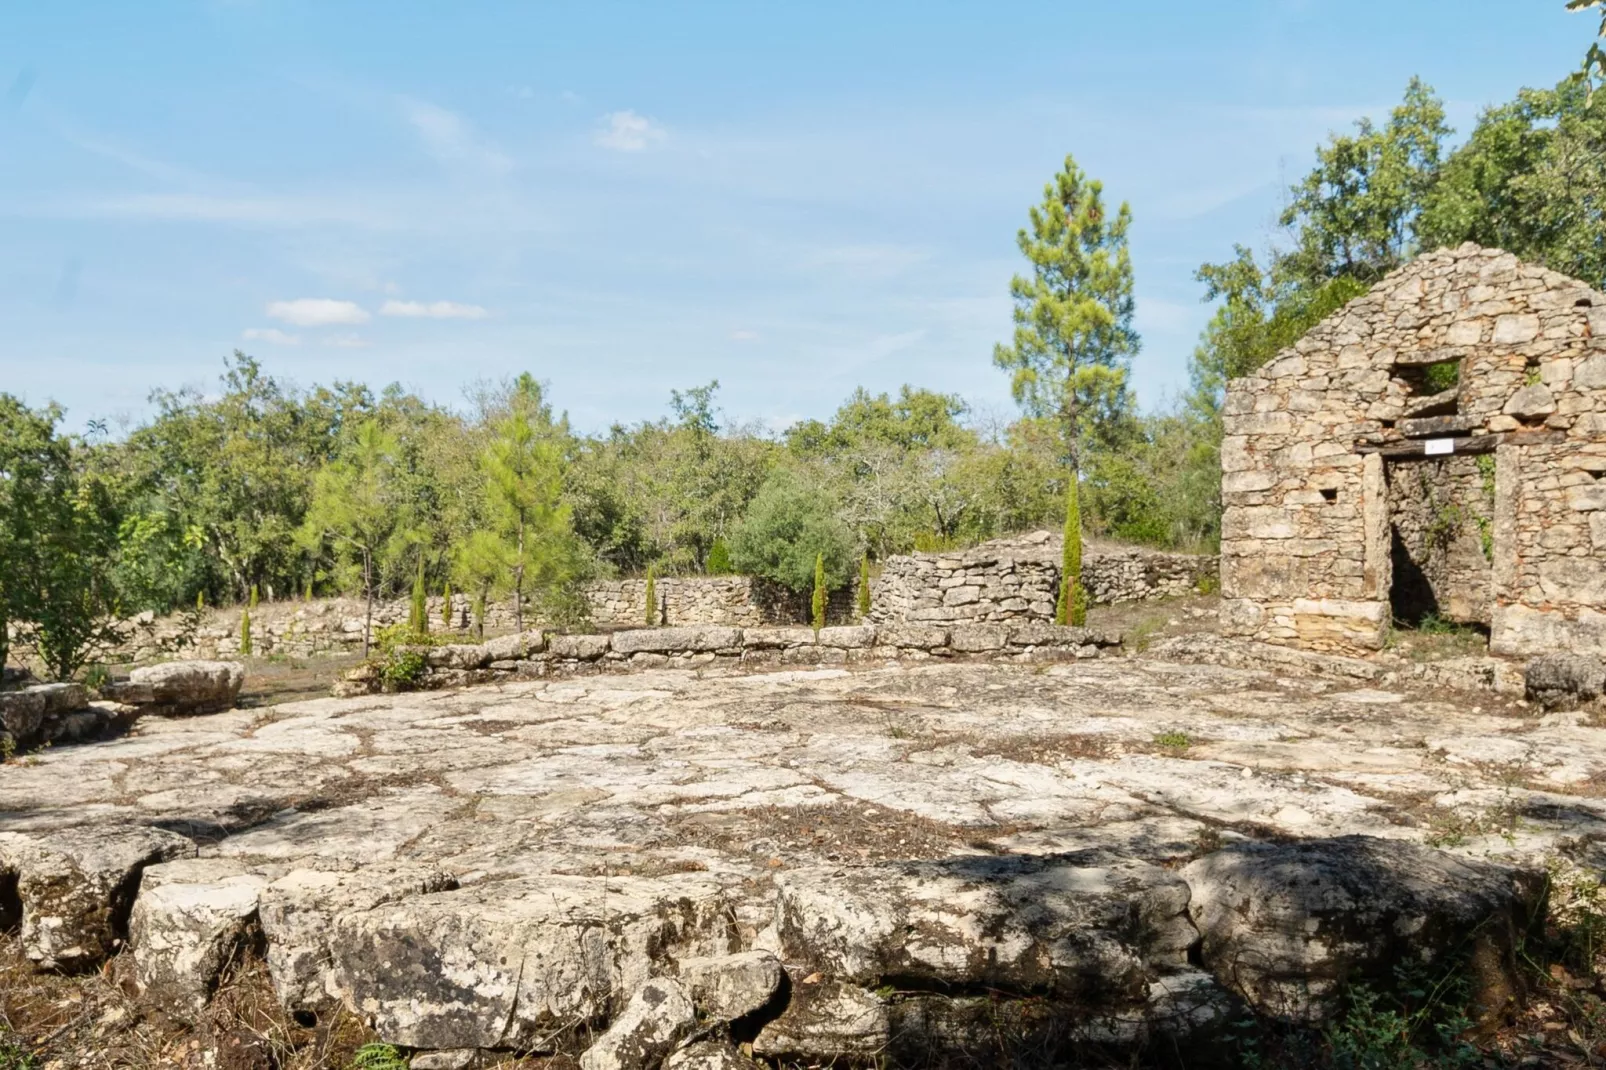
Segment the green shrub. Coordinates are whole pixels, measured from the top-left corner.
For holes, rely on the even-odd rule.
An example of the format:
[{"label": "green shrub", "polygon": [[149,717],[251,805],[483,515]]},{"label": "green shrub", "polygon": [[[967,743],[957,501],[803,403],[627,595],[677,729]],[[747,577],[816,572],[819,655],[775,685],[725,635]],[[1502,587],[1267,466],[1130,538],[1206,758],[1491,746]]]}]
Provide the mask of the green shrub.
[{"label": "green shrub", "polygon": [[715,539],[707,558],[705,570],[708,575],[727,575],[734,572],[728,545],[724,537]]},{"label": "green shrub", "polygon": [[824,558],[823,553],[816,557],[814,584],[811,603],[813,629],[817,633],[825,627],[829,597],[829,593],[826,586]]},{"label": "green shrub", "polygon": [[429,626],[427,608],[427,596],[424,581],[424,572],[422,559],[419,560],[412,590],[408,624],[413,635],[420,636],[428,634]]},{"label": "green shrub", "polygon": [[86,688],[92,691],[98,692],[111,681],[111,673],[106,665],[98,663],[90,666],[86,671],[82,681]]},{"label": "green shrub", "polygon": [[1192,743],[1191,737],[1179,730],[1173,730],[1158,734],[1153,738],[1156,744],[1167,749],[1179,751],[1187,749]]},{"label": "green shrub", "polygon": [[1086,625],[1087,599],[1081,582],[1082,560],[1082,541],[1077,479],[1073,473],[1067,484],[1066,513],[1063,536],[1062,573],[1056,608],[1056,624],[1081,627]]},{"label": "green shrub", "polygon": [[823,565],[827,587],[842,587],[848,583],[858,551],[852,533],[838,517],[832,500],[788,470],[780,469],[765,481],[730,538],[731,559],[738,572],[767,579],[801,595],[813,589],[817,564]]},{"label": "green shrub", "polygon": [[868,556],[861,557],[860,568],[858,598],[858,615],[861,620],[868,618],[872,608],[871,601],[870,573]]},{"label": "green shrub", "polygon": [[422,679],[427,669],[427,663],[422,651],[409,647],[396,647],[386,653],[379,667],[379,676],[387,690],[407,690],[416,686]]},{"label": "green shrub", "polygon": [[658,621],[655,567],[649,564],[646,574],[644,605],[644,622],[646,626],[653,627]]}]

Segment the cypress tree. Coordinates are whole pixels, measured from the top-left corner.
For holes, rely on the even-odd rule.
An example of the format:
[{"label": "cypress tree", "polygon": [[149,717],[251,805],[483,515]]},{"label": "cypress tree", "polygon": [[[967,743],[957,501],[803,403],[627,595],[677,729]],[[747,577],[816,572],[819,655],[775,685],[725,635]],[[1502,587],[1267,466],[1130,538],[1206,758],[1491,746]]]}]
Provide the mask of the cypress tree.
[{"label": "cypress tree", "polygon": [[707,558],[705,570],[708,575],[727,575],[734,571],[727,542],[722,536],[714,541]]},{"label": "cypress tree", "polygon": [[1077,480],[1073,476],[1068,483],[1065,524],[1063,538],[1062,572],[1056,611],[1056,623],[1062,625],[1085,626],[1087,605],[1086,594],[1081,582],[1082,548]]},{"label": "cypress tree", "polygon": [[427,597],[424,582],[423,562],[421,557],[415,575],[415,580],[412,591],[409,621],[409,631],[416,636],[422,636],[428,633]]},{"label": "cypress tree", "polygon": [[249,607],[242,611],[240,630],[240,654],[244,657],[251,657],[253,652],[252,643],[250,611]]},{"label": "cypress tree", "polygon": [[655,574],[655,566],[649,565],[646,574],[645,599],[645,625],[651,627],[655,625],[657,617],[657,608]]},{"label": "cypress tree", "polygon": [[258,588],[256,584],[253,584],[250,589],[249,595],[248,608],[254,610],[258,605]]},{"label": "cypress tree", "polygon": [[198,612],[203,609],[205,604],[204,590],[198,590],[196,598],[196,608]]},{"label": "cypress tree", "polygon": [[861,620],[868,618],[871,610],[871,593],[868,556],[864,554],[861,558],[858,598],[858,614]]},{"label": "cypress tree", "polygon": [[812,624],[816,635],[825,626],[828,601],[823,553],[819,553],[816,560],[814,585],[812,599]]}]

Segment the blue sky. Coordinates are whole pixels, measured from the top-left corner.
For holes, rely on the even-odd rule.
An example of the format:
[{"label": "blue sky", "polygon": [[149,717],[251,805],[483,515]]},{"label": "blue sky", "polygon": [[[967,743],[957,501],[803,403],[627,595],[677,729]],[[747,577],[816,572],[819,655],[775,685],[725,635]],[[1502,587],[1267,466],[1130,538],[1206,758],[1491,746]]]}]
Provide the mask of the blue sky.
[{"label": "blue sky", "polygon": [[1133,378],[1143,404],[1160,405],[1186,385],[1186,359],[1209,313],[1192,274],[1199,263],[1274,241],[1283,186],[1303,174],[1325,133],[1387,110],[1416,73],[1442,93],[1458,130],[1523,85],[1552,84],[1581,59],[1598,19],[1565,13],[1562,0],[1223,0],[1201,3],[453,3],[212,0],[79,3],[9,0],[0,18],[0,390],[68,406],[71,426],[92,418],[141,419],[152,386],[213,385],[225,354],[240,346],[288,380],[396,382],[453,405],[469,382],[532,370],[582,430],[661,415],[670,391],[719,378],[728,415],[775,425],[831,412],[856,385],[891,391],[906,382],[964,394],[983,412],[1008,413],[1007,379],[990,365],[991,345],[1009,334],[1008,277],[1020,267],[1013,235],[1067,152],[1131,206],[1141,351]]}]

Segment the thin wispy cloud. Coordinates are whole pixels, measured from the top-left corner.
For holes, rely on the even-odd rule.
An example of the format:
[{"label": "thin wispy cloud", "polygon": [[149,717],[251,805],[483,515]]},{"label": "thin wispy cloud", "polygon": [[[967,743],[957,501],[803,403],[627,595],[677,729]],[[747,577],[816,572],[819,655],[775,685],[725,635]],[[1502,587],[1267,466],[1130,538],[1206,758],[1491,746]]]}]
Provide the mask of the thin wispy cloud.
[{"label": "thin wispy cloud", "polygon": [[738,329],[731,332],[730,337],[732,340],[740,342],[749,342],[759,340],[760,336],[758,332],[750,329]]},{"label": "thin wispy cloud", "polygon": [[380,315],[405,318],[456,319],[485,319],[489,314],[483,306],[446,301],[427,302],[387,300],[380,309]]},{"label": "thin wispy cloud", "polygon": [[404,114],[430,154],[443,163],[476,167],[497,175],[505,174],[512,169],[512,161],[496,146],[476,133],[468,122],[456,113],[428,102],[402,98],[401,102]]},{"label": "thin wispy cloud", "polygon": [[305,298],[269,303],[266,308],[266,315],[298,326],[309,327],[366,323],[370,318],[369,313],[353,302],[324,298]]},{"label": "thin wispy cloud", "polygon": [[242,339],[248,341],[262,341],[278,345],[293,346],[299,345],[301,340],[299,336],[282,331],[276,328],[248,328],[242,332]]},{"label": "thin wispy cloud", "polygon": [[354,333],[345,333],[327,337],[322,340],[322,344],[328,347],[347,349],[355,349],[368,348],[372,342]]},{"label": "thin wispy cloud", "polygon": [[666,131],[652,120],[631,110],[625,110],[612,113],[604,117],[604,125],[595,138],[595,143],[601,147],[624,152],[639,152],[665,140],[667,136]]}]

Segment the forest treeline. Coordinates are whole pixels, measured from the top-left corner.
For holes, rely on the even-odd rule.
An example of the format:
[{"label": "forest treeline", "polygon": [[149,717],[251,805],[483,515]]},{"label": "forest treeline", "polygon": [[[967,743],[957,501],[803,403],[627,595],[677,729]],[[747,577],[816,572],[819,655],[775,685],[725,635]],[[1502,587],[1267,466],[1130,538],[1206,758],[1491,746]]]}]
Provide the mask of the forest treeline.
[{"label": "forest treeline", "polygon": [[805,590],[822,560],[831,584],[846,584],[868,557],[961,545],[1062,521],[1072,506],[1086,532],[1163,547],[1209,550],[1218,539],[1220,407],[1226,379],[1251,371],[1314,324],[1419,252],[1468,241],[1502,248],[1600,287],[1606,280],[1606,99],[1583,72],[1486,110],[1455,149],[1441,100],[1417,80],[1383,122],[1362,121],[1317,149],[1314,168],[1289,190],[1275,249],[1241,247],[1197,272],[1214,313],[1191,357],[1191,389],[1162,411],[1140,412],[1131,391],[1133,276],[1125,242],[1132,208],[1106,206],[1103,187],[1067,159],[1018,237],[1028,270],[1012,281],[1016,331],[992,356],[1011,381],[1022,412],[1009,424],[980,422],[962,398],[908,385],[894,395],[855,391],[832,416],[773,432],[723,416],[714,382],[671,393],[663,418],[578,434],[532,375],[471,387],[466,406],[446,407],[400,389],[347,382],[297,387],[241,352],[226,359],[218,391],[156,390],[151,418],[124,434],[65,434],[61,410],[0,397],[0,656],[10,629],[61,677],[78,670],[116,619],[136,611],[343,593],[389,596],[416,587],[532,600],[532,614],[562,623],[584,614],[577,584],[597,575],[748,572]]}]

